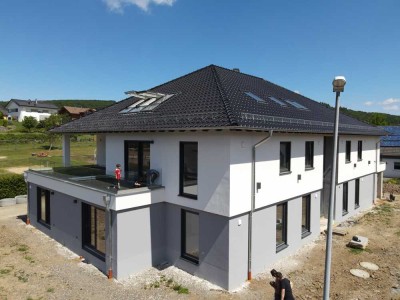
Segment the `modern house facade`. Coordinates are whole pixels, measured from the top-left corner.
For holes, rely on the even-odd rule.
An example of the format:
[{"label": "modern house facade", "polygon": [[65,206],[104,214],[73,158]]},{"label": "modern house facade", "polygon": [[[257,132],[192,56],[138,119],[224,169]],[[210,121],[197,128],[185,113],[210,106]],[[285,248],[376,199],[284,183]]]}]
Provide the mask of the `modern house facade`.
[{"label": "modern house facade", "polygon": [[[64,168],[41,171],[31,170],[25,173],[29,188],[29,216],[31,224],[85,258],[105,273],[120,279],[150,267],[166,263],[171,264],[229,290],[237,288],[246,280],[263,271],[277,259],[287,256],[320,235],[320,217],[326,215],[331,179],[333,110],[307,98],[257,77],[211,65],[146,91],[139,92],[131,91],[128,98],[109,107],[52,130],[63,134]],[[372,205],[376,196],[380,194],[380,184],[385,166],[379,162],[379,138],[383,131],[341,114],[336,191],[335,220],[340,221]],[[69,136],[78,133],[91,133],[97,135],[97,166],[84,176],[70,165]],[[122,164],[121,189],[116,189],[112,177],[116,164]]]},{"label": "modern house facade", "polygon": [[8,115],[10,118],[18,120],[20,123],[24,118],[29,116],[34,117],[38,122],[47,118],[52,114],[56,114],[58,112],[58,108],[54,105],[45,101],[27,100],[12,99],[7,103],[6,108],[8,111]]},{"label": "modern house facade", "polygon": [[382,162],[386,163],[386,168],[384,172],[384,177],[389,178],[400,178],[400,126],[382,126],[381,128],[386,131],[386,135],[381,137],[381,158]]}]

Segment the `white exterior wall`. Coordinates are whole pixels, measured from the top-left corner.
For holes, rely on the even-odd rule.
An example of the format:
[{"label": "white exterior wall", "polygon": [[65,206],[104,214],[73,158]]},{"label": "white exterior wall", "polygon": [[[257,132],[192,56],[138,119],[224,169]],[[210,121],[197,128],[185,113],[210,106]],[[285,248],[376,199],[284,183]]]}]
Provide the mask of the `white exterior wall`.
[{"label": "white exterior wall", "polygon": [[[338,150],[339,148],[338,163],[338,182],[339,184],[350,180],[354,178],[361,177],[373,173],[382,168],[380,163],[379,154],[377,150],[377,144],[379,141],[379,137],[351,136],[340,136],[339,139]],[[345,159],[345,155],[346,141],[351,141],[351,163],[346,163]],[[358,162],[357,155],[358,140],[362,140],[363,147],[362,160]]]},{"label": "white exterior wall", "polygon": [[386,169],[384,172],[384,177],[391,178],[400,178],[400,169],[398,170],[394,169],[394,163],[396,162],[400,163],[400,157],[398,158],[388,158],[384,157],[383,159],[382,157],[382,163],[383,161],[386,165]]},{"label": "white exterior wall", "polygon": [[106,166],[106,135],[104,134],[97,134],[96,137],[96,161],[97,165],[104,167]]},{"label": "white exterior wall", "polygon": [[[20,123],[26,116],[30,116],[34,117],[37,121],[43,120],[47,118],[52,114],[56,114],[57,113],[57,109],[46,108],[38,107],[33,107],[19,106],[14,102],[12,102],[7,105],[6,109],[13,109],[18,108],[18,112],[12,112],[7,114],[12,117],[17,119]],[[32,109],[36,110],[38,111],[32,111]],[[44,110],[48,112],[43,112]]]},{"label": "white exterior wall", "polygon": [[[256,194],[256,209],[318,190],[322,189],[323,181],[323,136],[313,135],[273,134],[271,138],[265,143],[256,149],[256,182],[261,182],[261,188]],[[232,137],[231,142],[230,193],[231,197],[230,204],[230,215],[233,216],[250,210],[251,202],[251,170],[252,146],[268,135],[265,133],[256,134],[242,133],[235,133]],[[280,162],[279,158],[280,150],[280,142],[291,142],[291,174],[280,175]],[[305,141],[314,141],[314,169],[310,170],[305,169]],[[300,174],[301,179],[297,180]]]},{"label": "white exterior wall", "polygon": [[[151,168],[159,171],[161,176],[160,182],[165,188],[163,191],[164,201],[175,204],[216,214],[227,216],[229,215],[229,158],[230,154],[229,149],[229,143],[230,137],[226,132],[197,132],[193,133],[189,132],[178,133],[130,134],[108,135],[106,141],[106,150],[107,156],[106,173],[112,175],[116,164],[119,163],[124,166],[124,140],[153,141],[150,146],[151,158]],[[189,141],[198,142],[198,199],[194,200],[186,197],[179,196],[179,154],[181,141]]]}]

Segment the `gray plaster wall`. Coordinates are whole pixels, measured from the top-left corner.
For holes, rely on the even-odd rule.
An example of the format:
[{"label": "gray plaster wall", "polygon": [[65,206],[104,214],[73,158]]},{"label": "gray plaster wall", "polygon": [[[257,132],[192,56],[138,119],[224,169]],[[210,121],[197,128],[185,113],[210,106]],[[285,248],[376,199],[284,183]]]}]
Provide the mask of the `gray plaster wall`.
[{"label": "gray plaster wall", "polygon": [[[118,279],[126,278],[130,275],[148,268],[159,265],[165,261],[165,246],[166,242],[165,229],[165,203],[155,204],[155,205],[140,207],[136,209],[123,211],[116,214],[116,230],[117,234],[114,239],[115,243],[116,251],[114,255],[117,266],[114,271],[114,276]],[[180,236],[180,230],[176,233]]]},{"label": "gray plaster wall", "polygon": [[343,207],[343,184],[337,185],[336,190],[336,196],[335,209],[334,214],[335,222],[341,222],[358,213],[371,207],[375,198],[376,187],[376,179],[375,181],[376,174],[371,174],[360,178],[360,191],[359,206],[357,209],[355,206],[355,180],[348,181],[348,213],[344,215],[342,211]]},{"label": "gray plaster wall", "polygon": [[[37,189],[37,185],[30,183],[29,186],[29,214],[31,225],[35,227],[57,241],[77,254],[84,257],[87,262],[92,264],[98,268],[103,272],[106,272],[106,263],[89,252],[82,248],[82,201],[65,194],[54,191],[51,191],[50,198],[50,219],[51,223],[49,228],[38,221]],[[42,188],[49,189],[44,187]]]},{"label": "gray plaster wall", "polygon": [[198,265],[181,258],[181,212],[184,207],[171,204],[166,204],[165,215],[166,241],[166,258],[168,262],[185,271],[196,276],[203,278],[226,289],[229,289],[228,279],[229,263],[229,219],[220,215],[212,214],[202,211],[198,211],[191,209],[186,209],[199,213],[199,231],[200,235],[199,242],[199,263]]}]

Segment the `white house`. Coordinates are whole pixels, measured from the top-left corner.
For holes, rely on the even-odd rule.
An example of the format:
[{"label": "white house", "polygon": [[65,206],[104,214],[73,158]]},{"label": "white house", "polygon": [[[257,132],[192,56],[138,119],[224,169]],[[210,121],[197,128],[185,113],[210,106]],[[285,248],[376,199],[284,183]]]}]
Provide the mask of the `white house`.
[{"label": "white house", "polygon": [[52,114],[56,114],[58,112],[58,108],[54,105],[45,101],[29,100],[24,100],[12,99],[7,103],[6,108],[8,111],[8,116],[13,119],[17,119],[20,123],[24,118],[28,116],[34,117],[38,121],[43,120],[47,118]]},{"label": "white house", "polygon": [[[52,131],[63,134],[64,168],[42,171],[29,170],[26,174],[29,190],[29,217],[31,224],[68,247],[111,276],[120,279],[153,266],[169,263],[231,291],[255,275],[266,270],[275,260],[287,256],[320,235],[320,217],[326,214],[331,183],[336,185],[335,220],[340,221],[372,205],[381,188],[382,174],[386,166],[379,161],[379,140],[382,130],[344,115],[340,116],[337,178],[331,181],[331,172],[334,111],[310,99],[254,76],[211,65],[148,90],[140,92],[131,91],[128,98],[104,109],[56,128]],[[80,133],[91,133],[97,136],[97,166],[85,174],[79,169],[70,166],[69,136]],[[117,163],[122,165],[121,189],[117,189],[113,174]]]},{"label": "white house", "polygon": [[386,135],[381,137],[381,154],[380,152],[382,162],[386,163],[386,168],[384,172],[384,177],[391,178],[400,178],[400,126],[382,126],[381,128],[386,131]]}]

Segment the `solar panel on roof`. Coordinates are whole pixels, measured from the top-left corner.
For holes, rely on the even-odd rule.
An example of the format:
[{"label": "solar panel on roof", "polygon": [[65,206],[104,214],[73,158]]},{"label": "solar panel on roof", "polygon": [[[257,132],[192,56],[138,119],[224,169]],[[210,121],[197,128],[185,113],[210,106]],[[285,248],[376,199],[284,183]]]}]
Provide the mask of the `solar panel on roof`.
[{"label": "solar panel on roof", "polygon": [[266,103],[266,101],[265,100],[250,92],[245,92],[245,94],[249,96],[258,102],[262,103]]},{"label": "solar panel on roof", "polygon": [[276,98],[272,96],[269,96],[268,98],[278,104],[284,107],[288,106],[287,105],[287,104],[282,101],[281,101]]},{"label": "solar panel on roof", "polygon": [[284,100],[293,106],[299,109],[304,110],[308,110],[308,108],[302,105],[295,101],[289,100]]}]

